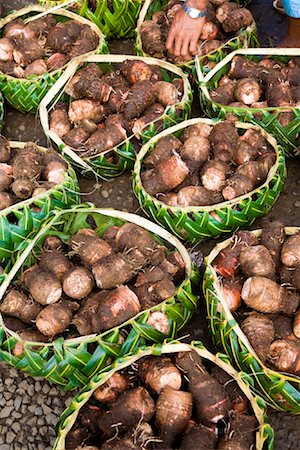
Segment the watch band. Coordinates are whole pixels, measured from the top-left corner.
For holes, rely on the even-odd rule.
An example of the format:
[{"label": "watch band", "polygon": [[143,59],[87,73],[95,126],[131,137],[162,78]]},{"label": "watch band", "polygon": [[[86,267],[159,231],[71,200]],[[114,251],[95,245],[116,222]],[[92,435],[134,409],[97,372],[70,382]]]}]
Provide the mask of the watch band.
[{"label": "watch band", "polygon": [[195,8],[192,8],[186,5],[186,3],[183,3],[182,7],[183,9],[191,18],[196,19],[201,18],[206,16],[207,9],[206,11],[206,9],[202,11],[199,10]]}]

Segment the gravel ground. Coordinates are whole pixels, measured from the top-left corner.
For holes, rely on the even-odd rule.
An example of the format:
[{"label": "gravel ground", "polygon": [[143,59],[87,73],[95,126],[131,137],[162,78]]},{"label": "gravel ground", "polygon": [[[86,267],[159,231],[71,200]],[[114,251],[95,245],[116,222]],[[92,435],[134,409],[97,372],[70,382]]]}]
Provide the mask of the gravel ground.
[{"label": "gravel ground", "polygon": [[[42,379],[33,379],[25,374],[0,363],[0,450],[13,450],[18,449],[27,450],[50,450],[55,437],[55,429],[59,416],[70,400],[71,393],[66,394],[55,386]],[[97,183],[80,178],[80,183],[83,196],[83,200],[94,202],[98,207],[108,207],[125,210],[141,214],[138,203],[131,191],[131,179],[130,174],[125,174],[113,181]],[[300,209],[300,195],[299,160],[288,160],[288,178],[285,189],[271,212],[269,217],[280,219],[287,225],[299,225]],[[283,16],[276,14],[272,8],[272,0],[254,0],[251,5],[258,24],[260,38],[263,45],[276,45],[284,36],[286,29],[286,20]],[[275,450],[300,450],[300,416],[293,417],[286,414],[269,411],[269,419],[275,430]],[[37,119],[29,115],[25,116],[15,111],[7,108],[5,125],[3,133],[9,138],[15,140],[35,140],[41,145],[45,145],[46,141]],[[207,332],[204,305],[202,301],[198,312],[183,331],[183,336],[190,336],[186,339],[201,339],[208,348],[213,350],[212,345]],[[132,43],[127,41],[114,41],[110,49],[116,53],[132,53]],[[21,7],[25,4],[34,3],[27,0],[4,0],[3,5],[4,12]],[[215,245],[215,241],[208,241],[197,246],[193,251],[198,251],[198,257],[207,255],[211,249]],[[253,224],[253,228],[259,228],[259,220]],[[194,114],[198,114],[197,105],[195,101]]]},{"label": "gravel ground", "polygon": [[71,394],[67,394],[48,382],[40,378],[33,378],[12,368],[8,368],[1,364],[0,367],[0,450],[51,450],[55,439],[55,427],[59,419],[61,413],[71,401]]}]

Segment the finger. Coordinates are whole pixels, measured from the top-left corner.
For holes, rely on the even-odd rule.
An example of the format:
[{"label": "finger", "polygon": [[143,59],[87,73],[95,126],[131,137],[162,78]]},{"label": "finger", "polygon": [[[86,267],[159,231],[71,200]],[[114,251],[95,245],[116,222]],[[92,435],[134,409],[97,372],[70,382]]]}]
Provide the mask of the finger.
[{"label": "finger", "polygon": [[169,30],[168,37],[166,43],[166,49],[171,53],[173,53],[173,47],[175,39],[175,32],[173,27],[171,27],[170,32]]},{"label": "finger", "polygon": [[194,58],[193,57],[189,52],[188,54],[184,56],[184,60],[186,61],[190,61]]},{"label": "finger", "polygon": [[189,46],[190,42],[189,38],[185,38],[187,39],[183,40],[181,50],[181,54],[185,59],[189,54]]},{"label": "finger", "polygon": [[182,45],[182,38],[179,36],[177,36],[175,40],[174,52],[175,56],[179,56],[183,53],[181,51]]},{"label": "finger", "polygon": [[198,52],[197,43],[199,42],[195,39],[191,39],[189,45],[189,50],[192,55],[196,55]]}]

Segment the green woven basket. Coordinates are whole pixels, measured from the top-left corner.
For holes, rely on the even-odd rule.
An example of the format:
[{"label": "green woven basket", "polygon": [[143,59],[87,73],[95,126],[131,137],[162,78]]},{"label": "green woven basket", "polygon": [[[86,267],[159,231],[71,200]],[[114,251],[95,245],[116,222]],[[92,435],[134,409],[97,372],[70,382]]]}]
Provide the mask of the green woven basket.
[{"label": "green woven basket", "polygon": [[[16,255],[26,248],[30,240],[34,237],[53,211],[67,209],[80,202],[79,187],[76,175],[72,167],[68,164],[65,181],[46,191],[47,192],[12,205],[8,208],[1,210],[0,215],[0,261],[5,268],[4,272],[0,277],[0,283],[4,280],[16,259]],[[10,141],[10,147],[20,149],[24,148],[27,143],[15,141]],[[44,153],[48,150],[43,147],[37,147]]]},{"label": "green woven basket", "polygon": [[[108,37],[119,38],[128,38],[133,37],[139,14],[142,4],[142,0],[98,0],[94,1],[95,5],[93,9],[89,6],[90,0],[78,0],[77,14],[81,15],[97,25],[102,32]],[[67,3],[63,1],[39,0],[39,4],[46,6],[54,6]],[[69,3],[74,4],[71,0]]]},{"label": "green woven basket", "polygon": [[105,383],[113,374],[135,363],[142,358],[151,355],[165,355],[183,352],[196,351],[201,358],[216,365],[230,375],[237,383],[250,402],[259,425],[256,435],[255,450],[269,450],[273,449],[274,439],[274,431],[268,423],[266,415],[266,405],[262,399],[251,392],[251,379],[246,374],[236,372],[229,363],[228,356],[221,354],[214,355],[205,348],[201,342],[193,342],[190,344],[184,344],[177,341],[170,342],[166,341],[162,344],[149,347],[144,346],[132,353],[116,360],[114,364],[106,368],[93,377],[80,393],[74,397],[73,401],[63,413],[58,426],[57,438],[54,445],[53,450],[65,450],[65,443],[68,432],[72,429],[81,408],[89,401],[95,390]]},{"label": "green woven basket", "polygon": [[[258,357],[230,311],[222,294],[221,285],[217,274],[213,267],[213,262],[219,253],[223,249],[232,243],[233,237],[216,245],[205,261],[206,265],[206,269],[203,282],[203,291],[206,299],[207,313],[212,337],[216,346],[220,351],[224,351],[229,357],[232,364],[239,369],[247,373],[252,380],[256,391],[262,396],[268,405],[280,411],[285,411],[292,414],[300,414],[300,378],[296,375],[273,371],[264,365]],[[300,229],[295,227],[286,227],[285,231],[287,235],[296,234]],[[262,233],[260,229],[253,232],[258,236]]]},{"label": "green woven basket", "polygon": [[[208,54],[198,58],[203,72],[205,73],[209,72],[210,68],[207,62],[218,63],[224,59],[227,54],[240,48],[259,47],[259,42],[256,33],[256,25],[254,22],[253,24],[240,32],[237,36],[230,39],[216,50]],[[136,31],[135,30],[136,38],[135,45],[136,53],[141,56],[150,56],[144,52],[142,42],[140,30],[142,23],[146,20],[150,20],[154,12],[161,11],[169,1],[166,0],[146,0],[141,10],[138,21]],[[190,71],[196,80],[196,75],[195,60],[192,60],[178,65],[180,67],[190,73]],[[237,1],[235,2],[244,5],[245,5],[251,1]]]},{"label": "green woven basket", "polygon": [[[220,79],[223,75],[227,74],[230,68],[232,60],[236,54],[258,62],[261,57],[270,56],[270,57],[286,63],[293,57],[299,57],[299,49],[278,49],[262,48],[260,49],[250,49],[238,50],[230,54],[213,69],[210,73],[205,76],[200,66],[196,65],[199,83],[199,90],[200,104],[204,112],[211,117],[216,117],[223,119],[227,113],[233,113],[241,122],[248,122],[259,125],[275,137],[278,142],[284,149],[288,156],[295,156],[296,150],[299,146],[300,120],[300,111],[299,106],[291,108],[282,107],[256,108],[249,108],[233,107],[221,105],[211,100],[209,92],[217,87]],[[285,127],[282,126],[278,117],[280,113],[287,110],[293,112],[293,120]]]},{"label": "green woven basket", "polygon": [[[6,100],[15,108],[22,112],[35,113],[42,99],[54,84],[61,76],[70,63],[57,70],[38,76],[32,76],[27,79],[11,77],[0,71],[0,88]],[[83,24],[89,25],[99,38],[99,45],[94,51],[87,54],[98,53],[108,53],[107,45],[104,36],[100,31],[98,27],[86,19],[66,10],[59,9],[51,10],[35,5],[32,5],[12,13],[0,20],[0,30],[7,24],[17,18],[29,19],[34,16],[39,17],[42,13],[55,15],[58,22],[68,19],[75,20]]]},{"label": "green woven basket", "polygon": [[[144,58],[128,55],[94,55],[74,61],[68,68],[63,75],[48,93],[41,103],[39,111],[41,123],[45,133],[57,146],[64,155],[73,164],[86,176],[98,177],[106,180],[118,176],[126,170],[133,168],[136,157],[135,151],[132,142],[133,134],[124,141],[112,149],[95,156],[87,158],[82,158],[61,140],[62,139],[49,129],[49,113],[54,106],[57,99],[63,95],[67,82],[71,79],[79,67],[82,63],[95,62],[99,64],[104,70],[108,68],[111,63],[120,63],[126,60],[142,60],[147,63],[160,67],[164,81],[169,81],[173,78],[180,78],[183,80],[184,92],[180,102],[166,108],[165,113],[156,120],[148,124],[141,130],[140,137],[141,143],[145,143],[157,133],[156,126],[156,122],[161,126],[162,120],[164,128],[170,127],[177,123],[187,119],[190,115],[193,96],[191,87],[187,76],[177,67],[169,63],[152,58]],[[117,163],[108,162],[114,153],[117,157]],[[67,102],[69,97],[66,94],[63,98]]]},{"label": "green woven basket", "polygon": [[218,122],[208,119],[191,119],[166,130],[153,138],[139,152],[133,173],[133,188],[142,209],[149,216],[181,239],[195,243],[207,238],[215,238],[224,234],[230,234],[240,228],[245,228],[254,222],[256,218],[267,214],[277,199],[282,190],[286,176],[286,171],[284,153],[282,149],[271,136],[259,128],[249,124],[235,123],[238,129],[245,130],[252,128],[259,130],[267,141],[272,145],[277,156],[275,164],[271,169],[266,180],[261,186],[250,192],[233,200],[209,206],[171,207],[153,197],[146,192],[141,182],[141,172],[143,160],[154,148],[156,144],[162,137],[174,133],[178,138],[186,127],[199,123],[214,125]]},{"label": "green woven basket", "polygon": [[[186,265],[185,278],[177,288],[175,295],[154,307],[141,312],[121,325],[97,335],[96,334],[69,339],[61,337],[50,343],[42,343],[23,342],[25,350],[23,356],[17,357],[12,354],[12,350],[17,342],[21,340],[20,336],[6,328],[0,314],[0,360],[27,372],[33,376],[41,376],[69,390],[85,385],[91,377],[108,364],[108,360],[113,360],[122,355],[135,350],[146,342],[160,342],[167,337],[174,338],[176,334],[191,318],[197,307],[197,297],[193,292],[199,281],[198,270],[194,267],[186,250],[182,244],[169,233],[151,222],[139,216],[119,211],[90,208],[82,206],[70,210],[57,212],[44,226],[19,257],[13,268],[0,287],[0,299],[4,296],[9,284],[15,281],[23,270],[34,263],[46,236],[50,234],[59,236],[65,240],[82,228],[90,228],[90,220],[96,224],[96,230],[100,236],[110,225],[121,225],[126,222],[134,223],[148,230],[160,239],[179,251]],[[161,311],[167,316],[169,323],[169,335],[164,334],[146,323],[152,311]],[[126,332],[125,342],[120,343],[120,338]]]}]

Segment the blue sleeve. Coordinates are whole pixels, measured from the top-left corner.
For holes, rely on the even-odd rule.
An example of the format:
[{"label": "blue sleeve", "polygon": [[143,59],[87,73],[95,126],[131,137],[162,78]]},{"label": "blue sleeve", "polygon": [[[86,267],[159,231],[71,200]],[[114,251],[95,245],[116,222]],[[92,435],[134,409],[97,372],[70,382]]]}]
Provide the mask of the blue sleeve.
[{"label": "blue sleeve", "polygon": [[288,16],[295,18],[300,18],[300,0],[283,0],[283,5],[286,12]]}]

